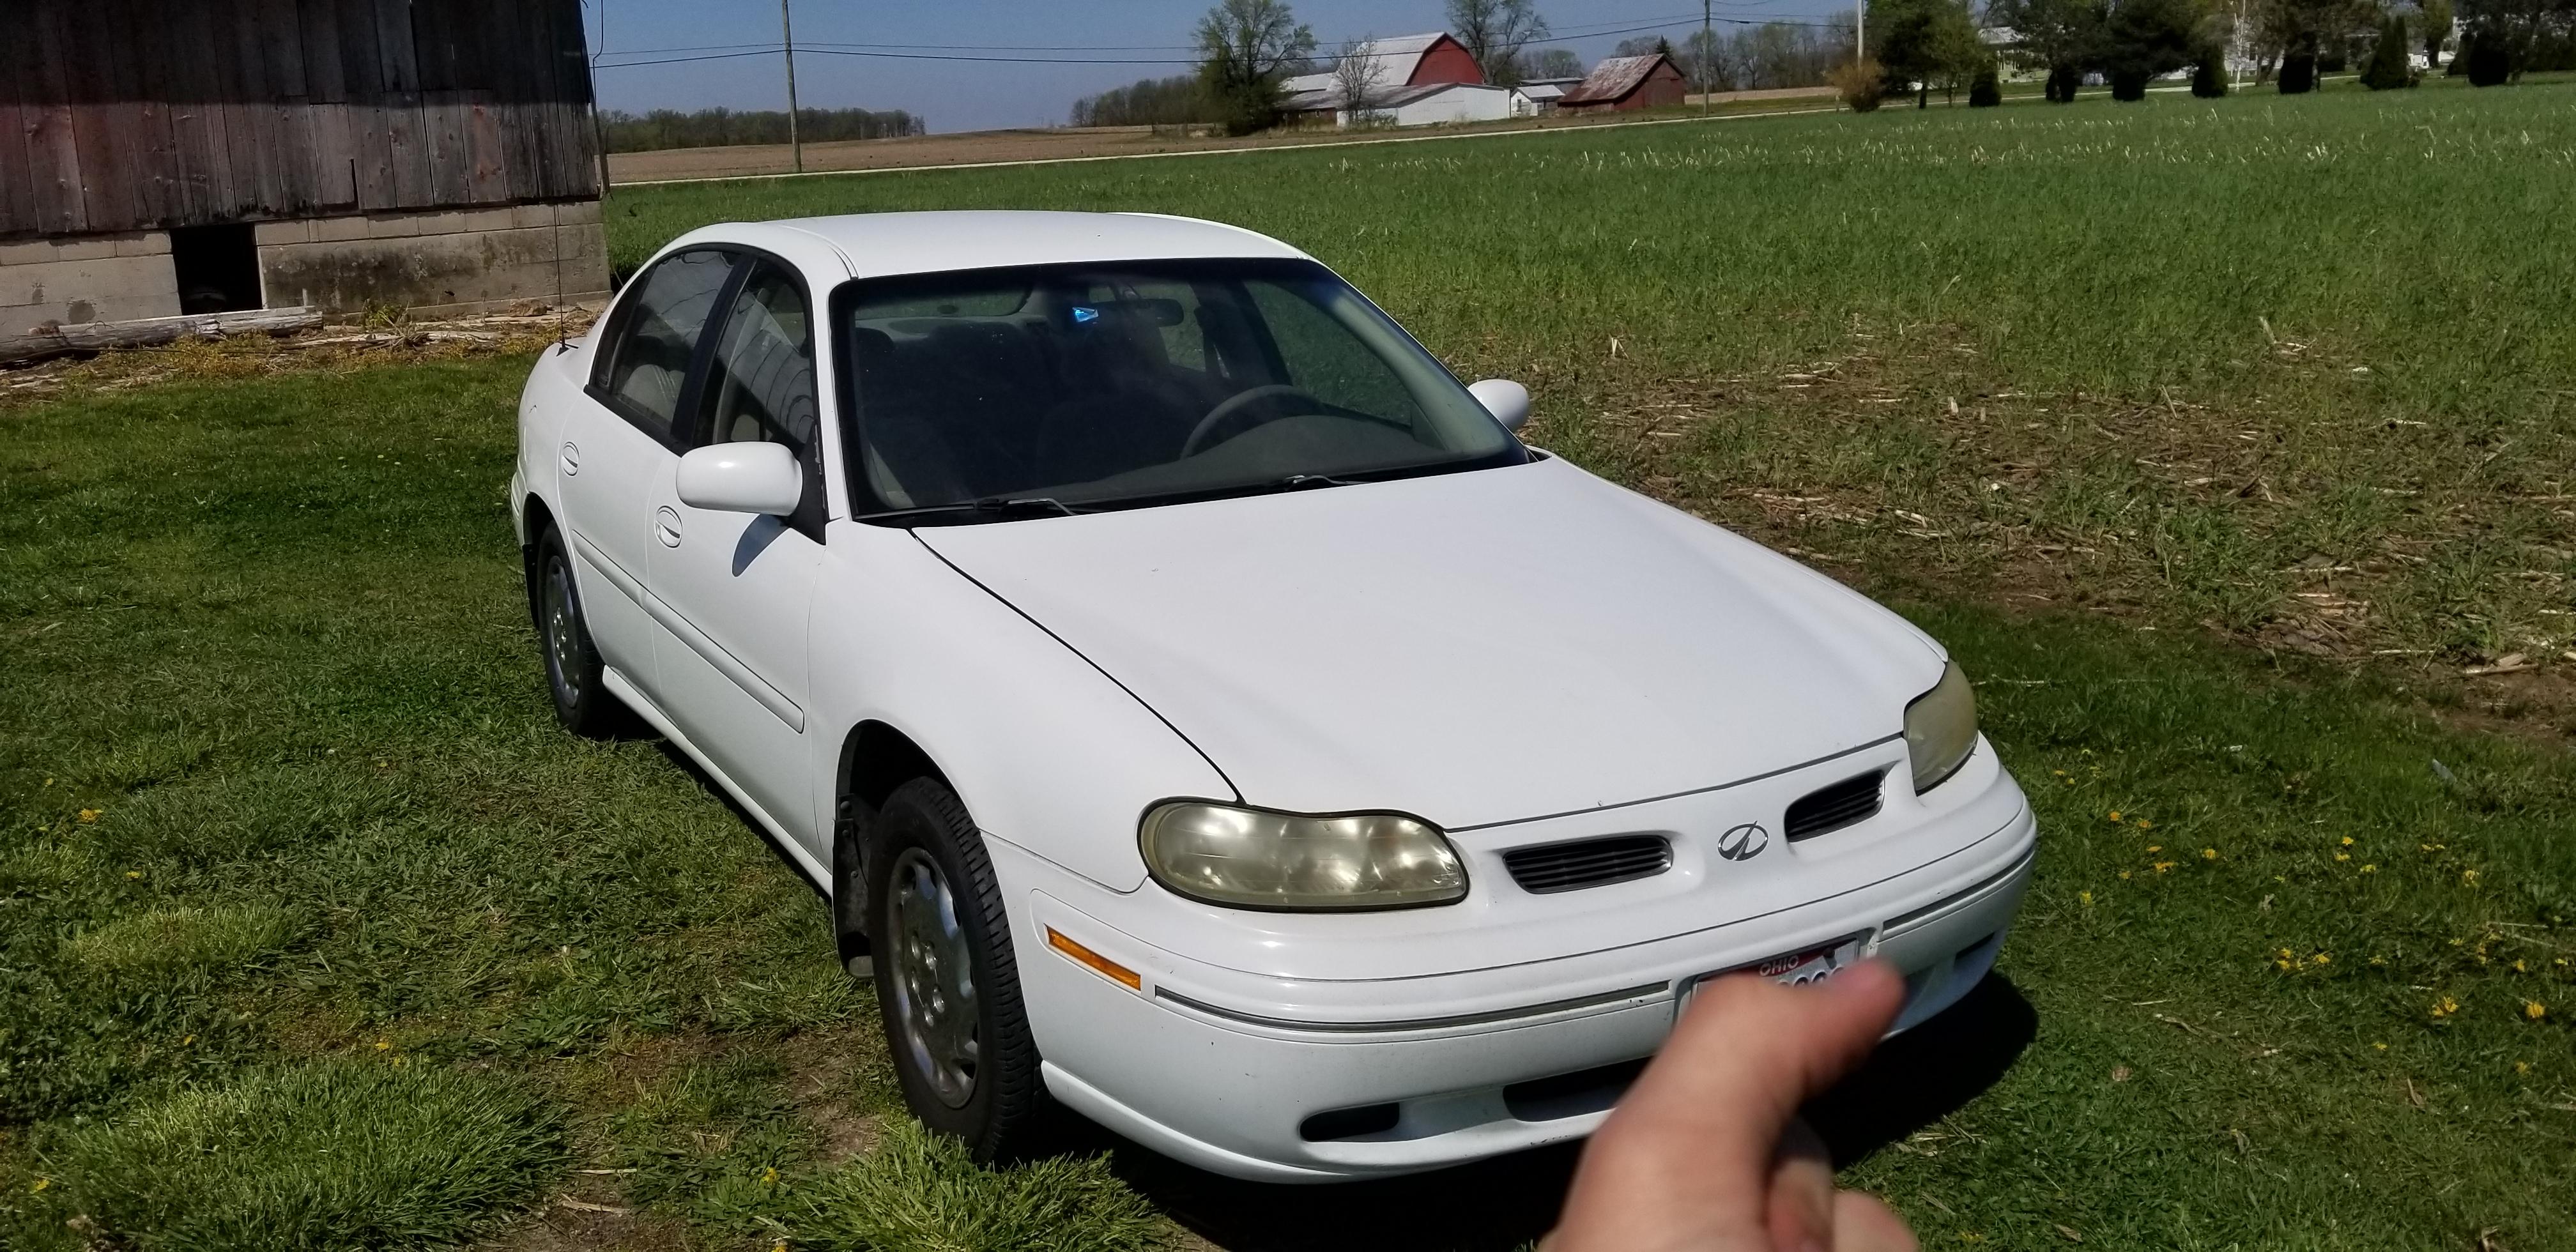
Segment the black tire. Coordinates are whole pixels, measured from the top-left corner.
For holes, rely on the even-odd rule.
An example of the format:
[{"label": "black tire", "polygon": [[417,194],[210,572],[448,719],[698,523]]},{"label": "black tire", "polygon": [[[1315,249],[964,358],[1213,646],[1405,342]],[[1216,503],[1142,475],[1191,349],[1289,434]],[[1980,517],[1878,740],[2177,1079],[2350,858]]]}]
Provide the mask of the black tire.
[{"label": "black tire", "polygon": [[571,560],[559,530],[549,525],[540,536],[528,565],[529,595],[541,659],[557,719],[573,733],[594,738],[609,738],[625,727],[626,709],[602,684],[603,666],[583,614]]},{"label": "black tire", "polygon": [[[1027,1022],[1001,893],[975,826],[956,796],[936,779],[920,778],[898,787],[869,824],[868,883],[874,973],[883,1028],[907,1106],[928,1128],[963,1141],[978,1162],[1013,1157],[1028,1143],[1045,1105],[1037,1048]],[[939,914],[924,885],[934,882],[943,892],[950,924],[933,941],[922,938],[924,919]],[[962,950],[967,981],[959,982],[956,955]]]}]

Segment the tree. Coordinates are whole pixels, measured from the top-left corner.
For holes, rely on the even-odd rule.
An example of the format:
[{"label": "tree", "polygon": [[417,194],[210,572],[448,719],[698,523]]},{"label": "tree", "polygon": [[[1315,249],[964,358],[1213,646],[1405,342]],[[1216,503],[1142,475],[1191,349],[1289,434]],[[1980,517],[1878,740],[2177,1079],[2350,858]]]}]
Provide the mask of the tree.
[{"label": "tree", "polygon": [[[2462,54],[2477,53],[2495,82],[2517,81],[2532,68],[2557,68],[2568,59],[2572,41],[2576,41],[2576,0],[2454,0],[2461,25],[2465,30]],[[2468,69],[2473,85],[2481,85],[2481,64],[2474,60]]]},{"label": "tree", "polygon": [[1332,71],[1332,94],[1348,125],[1362,124],[1369,118],[1382,93],[1382,81],[1388,74],[1380,57],[1373,55],[1374,35],[1360,40],[1347,41],[1341,46]]},{"label": "tree", "polygon": [[1527,44],[1546,37],[1550,30],[1544,18],[1537,13],[1533,0],[1448,0],[1446,9],[1450,34],[1468,50],[1489,83],[1505,86],[1517,85],[1521,81],[1519,55]]},{"label": "tree", "polygon": [[1965,6],[1957,0],[1870,0],[1868,28],[1881,37],[1876,54],[1891,80],[1890,85],[1917,92],[1918,108],[1928,107],[1928,93],[1937,82],[1953,92],[1987,55]]},{"label": "tree", "polygon": [[2338,52],[2359,34],[2379,28],[2379,0],[2253,0],[2249,17],[2250,41],[2266,58],[2277,55],[2280,67],[2279,88],[2285,94],[2296,94],[2313,89],[2319,62]]},{"label": "tree", "polygon": [[2199,16],[2190,0],[2119,0],[2105,24],[2101,62],[2116,100],[2142,101],[2148,80],[2188,65],[2201,40],[2198,31]]},{"label": "tree", "polygon": [[1069,121],[1074,126],[1178,125],[1216,120],[1199,76],[1185,75],[1143,80],[1075,101]]},{"label": "tree", "polygon": [[1990,60],[1975,73],[1970,87],[1969,104],[1971,108],[1996,107],[2002,103],[1997,64]]},{"label": "tree", "polygon": [[2441,53],[2449,42],[2455,20],[2453,0],[2417,0],[2420,43],[2427,56],[2428,66],[2437,67],[2441,65]]},{"label": "tree", "polygon": [[1223,0],[1204,15],[1196,32],[1202,56],[1200,79],[1214,108],[1229,133],[1244,134],[1276,125],[1279,119],[1279,84],[1286,76],[1302,68],[1316,45],[1310,28],[1295,21],[1289,6],[1280,0]]},{"label": "tree", "polygon": [[1550,79],[1570,79],[1583,77],[1585,68],[1576,53],[1569,49],[1551,48],[1533,52],[1524,58],[1523,67],[1524,72],[1523,81]]},{"label": "tree", "polygon": [[1993,0],[1986,9],[1989,22],[2012,29],[2017,40],[2005,50],[2006,57],[2022,68],[2046,73],[2046,98],[2053,103],[2071,103],[2084,73],[2098,58],[2108,14],[2106,0]]},{"label": "tree", "polygon": [[1858,60],[1843,63],[1834,69],[1829,76],[1842,101],[1856,113],[1874,112],[1881,104],[1887,79],[1886,71],[1878,62],[1864,57]]},{"label": "tree", "polygon": [[2412,87],[2415,81],[2408,59],[2409,40],[2403,18],[2392,13],[2383,24],[2380,36],[2371,56],[2360,77],[2364,86],[2373,91]]},{"label": "tree", "polygon": [[2198,55],[2191,85],[2191,93],[2195,98],[2212,99],[2225,97],[2231,88],[2226,56],[2226,45],[2222,42],[2213,41],[2204,44]]}]

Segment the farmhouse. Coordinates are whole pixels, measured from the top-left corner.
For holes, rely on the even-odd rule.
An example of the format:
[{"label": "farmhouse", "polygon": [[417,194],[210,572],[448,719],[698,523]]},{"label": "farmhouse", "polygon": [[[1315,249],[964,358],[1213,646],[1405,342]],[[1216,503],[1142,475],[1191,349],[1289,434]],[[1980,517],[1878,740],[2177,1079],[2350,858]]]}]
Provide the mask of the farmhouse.
[{"label": "farmhouse", "polygon": [[1658,52],[1649,55],[1605,58],[1578,84],[1558,98],[1555,107],[1566,112],[1620,111],[1683,103],[1687,81],[1668,55]]},{"label": "farmhouse", "polygon": [[[1437,125],[1499,120],[1536,115],[1537,105],[1519,90],[1486,84],[1434,83],[1396,89],[1369,98],[1362,120],[1387,123],[1402,127]],[[1348,126],[1354,121],[1348,109],[1336,109],[1333,115],[1337,124]]]},{"label": "farmhouse", "polygon": [[387,306],[453,312],[527,297],[596,296],[608,288],[590,83],[578,0],[14,0],[0,43],[0,336],[44,326],[298,306],[340,312]]},{"label": "farmhouse", "polygon": [[1465,47],[1445,32],[1435,32],[1362,42],[1351,50],[1336,69],[1287,78],[1282,84],[1282,110],[1288,114],[1312,117],[1334,116],[1344,124],[1347,88],[1341,79],[1342,65],[1355,66],[1354,75],[1364,76],[1366,100],[1371,113],[1394,111],[1393,97],[1407,89],[1444,84],[1482,84],[1485,76]]}]

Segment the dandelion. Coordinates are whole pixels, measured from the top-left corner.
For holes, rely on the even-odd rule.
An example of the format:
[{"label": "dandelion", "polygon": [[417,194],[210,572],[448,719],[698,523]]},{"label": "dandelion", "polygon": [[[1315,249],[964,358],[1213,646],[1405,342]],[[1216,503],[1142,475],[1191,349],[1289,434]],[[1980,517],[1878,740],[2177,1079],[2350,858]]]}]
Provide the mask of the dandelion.
[{"label": "dandelion", "polygon": [[2511,969],[2517,973],[2528,973],[2524,960],[2518,959],[2513,962]]},{"label": "dandelion", "polygon": [[393,1046],[389,1040],[380,1039],[373,1044],[374,1049],[380,1052],[390,1050]]},{"label": "dandelion", "polygon": [[2218,859],[2219,855],[2218,851],[2213,847],[2205,847],[2201,854],[2202,859],[2212,861]]},{"label": "dandelion", "polygon": [[2079,892],[2079,900],[2082,905],[2089,908],[2093,902],[2093,897],[2091,891],[2088,890]]},{"label": "dandelion", "polygon": [[2169,871],[2177,863],[2170,861],[2160,861],[2154,863],[2151,867],[2157,874],[2163,874]]},{"label": "dandelion", "polygon": [[2121,812],[2117,810],[2113,810],[2108,813],[2108,819],[2114,823],[2118,823],[2123,820],[2123,816]]},{"label": "dandelion", "polygon": [[2378,872],[2378,868],[2375,863],[2365,863],[2361,868],[2359,872],[2366,874],[2374,874]]},{"label": "dandelion", "polygon": [[129,880],[139,880],[144,876],[140,870],[130,870],[125,873],[125,877]]},{"label": "dandelion", "polygon": [[2375,967],[2384,967],[2387,963],[2387,959],[2382,955],[2375,955],[2370,958],[2370,964]]},{"label": "dandelion", "polygon": [[2383,1052],[2389,1050],[2389,1045],[2384,1042],[2375,1042],[2371,1045],[2375,1050]]},{"label": "dandelion", "polygon": [[2056,776],[2061,777],[2068,777],[2068,772],[2062,769],[2055,769],[2051,772]]},{"label": "dandelion", "polygon": [[2526,1075],[2530,1072],[2532,1067],[2529,1062],[2517,1060],[2513,1065],[2514,1071],[2517,1075]]},{"label": "dandelion", "polygon": [[2464,885],[2475,885],[2479,877],[2479,872],[2473,868],[2462,871],[2462,881]]},{"label": "dandelion", "polygon": [[2125,869],[2119,872],[2118,877],[2122,880],[2126,881],[2132,879],[2132,872]]},{"label": "dandelion", "polygon": [[778,1171],[774,1166],[764,1167],[761,1182],[765,1185],[775,1185],[778,1181],[780,1176]]},{"label": "dandelion", "polygon": [[2153,829],[2153,824],[2150,820],[2141,818],[2137,820],[2135,824],[2138,829],[2145,830]]},{"label": "dandelion", "polygon": [[2446,995],[2441,998],[2432,1006],[2431,1015],[2435,1018],[2444,1018],[2457,1012],[2459,1006],[2455,998]]},{"label": "dandelion", "polygon": [[193,1033],[184,1035],[180,1042],[181,1046],[186,1046],[193,1043],[195,1037]]},{"label": "dandelion", "polygon": [[78,811],[78,821],[84,823],[95,823],[101,814],[101,810],[85,808]]},{"label": "dandelion", "polygon": [[2323,951],[2318,951],[2311,959],[2312,963],[2319,965],[2325,965],[2330,963],[2331,959],[2330,954]]},{"label": "dandelion", "polygon": [[2338,852],[2334,855],[2334,860],[2338,862],[2349,862],[2351,859],[2350,853]]},{"label": "dandelion", "polygon": [[2162,845],[2147,845],[2145,851],[2151,854],[2163,852]]},{"label": "dandelion", "polygon": [[2340,841],[2340,845],[2346,847],[2354,846],[2355,840],[2352,836],[2343,836]]},{"label": "dandelion", "polygon": [[30,1188],[31,1194],[44,1191],[51,1185],[49,1178],[40,1177],[35,1179]]},{"label": "dandelion", "polygon": [[2547,1014],[2546,1006],[2538,1001],[2527,1001],[2524,1007],[2524,1013],[2527,1019],[2536,1021],[2545,1018]]}]

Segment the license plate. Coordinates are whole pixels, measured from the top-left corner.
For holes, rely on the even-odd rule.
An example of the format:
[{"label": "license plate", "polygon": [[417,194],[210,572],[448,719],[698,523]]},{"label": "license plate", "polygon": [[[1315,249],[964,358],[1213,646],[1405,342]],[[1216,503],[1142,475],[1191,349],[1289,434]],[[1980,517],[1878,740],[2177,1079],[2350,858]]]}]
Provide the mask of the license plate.
[{"label": "license plate", "polygon": [[1820,982],[1859,960],[1864,936],[1849,936],[1826,944],[1776,956],[1752,963],[1697,976],[1684,985],[1679,1008],[1686,1009],[1691,998],[1702,984],[1731,974],[1752,973],[1786,986],[1798,986]]}]

